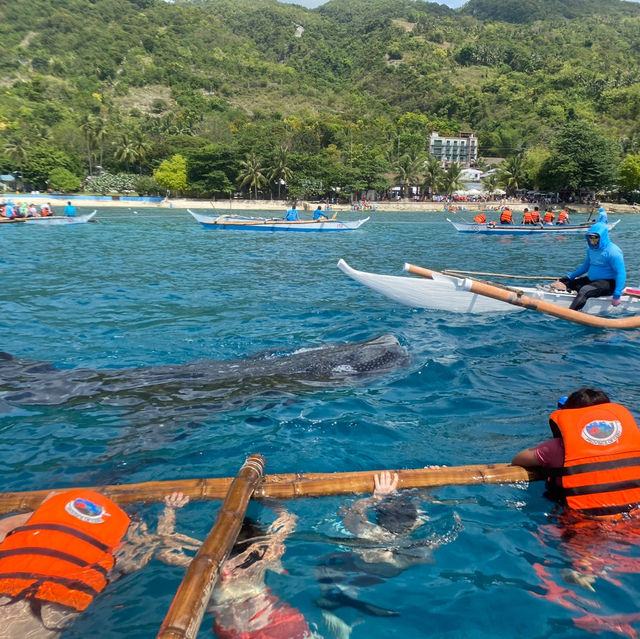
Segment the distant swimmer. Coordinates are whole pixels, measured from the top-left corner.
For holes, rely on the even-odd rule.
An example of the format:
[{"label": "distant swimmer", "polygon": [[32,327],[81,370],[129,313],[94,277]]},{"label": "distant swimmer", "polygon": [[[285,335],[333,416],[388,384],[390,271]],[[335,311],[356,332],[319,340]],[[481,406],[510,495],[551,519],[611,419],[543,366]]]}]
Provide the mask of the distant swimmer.
[{"label": "distant swimmer", "polygon": [[200,544],[198,540],[174,533],[175,509],[184,506],[189,500],[181,492],[165,496],[165,508],[158,520],[157,534],[149,534],[144,523],[133,523],[125,512],[107,497],[89,490],[74,489],[49,496],[34,512],[17,515],[0,520],[0,609],[2,613],[0,639],[53,639],[66,630],[115,577],[143,567],[154,556],[171,565],[187,566],[191,559],[183,550],[196,551]]}]

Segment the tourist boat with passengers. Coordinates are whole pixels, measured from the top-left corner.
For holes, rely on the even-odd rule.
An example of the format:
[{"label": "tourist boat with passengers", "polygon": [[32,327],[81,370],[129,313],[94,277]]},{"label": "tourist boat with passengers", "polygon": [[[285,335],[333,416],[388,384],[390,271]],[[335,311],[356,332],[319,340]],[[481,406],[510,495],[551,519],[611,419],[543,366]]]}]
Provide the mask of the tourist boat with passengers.
[{"label": "tourist boat with passengers", "polygon": [[[467,278],[438,272],[432,272],[432,278],[386,275],[355,270],[341,258],[337,265],[340,270],[351,278],[396,302],[411,307],[462,313],[493,313],[523,310],[523,306],[517,306],[492,298],[470,292],[466,286]],[[575,295],[574,293],[554,291],[547,286],[541,285],[535,287],[500,287],[526,296],[534,300],[540,300],[568,308]],[[622,304],[615,309],[616,315],[621,311],[640,312],[640,290],[627,288],[621,298]],[[598,315],[611,309],[611,297],[590,298],[582,310],[586,313]],[[409,265],[405,264],[404,271],[408,270]]]},{"label": "tourist boat with passengers", "polygon": [[[569,224],[565,225],[543,224],[528,225],[500,224],[496,222],[490,222],[483,224],[464,222],[455,222],[448,218],[447,219],[459,233],[470,233],[492,235],[536,235],[540,234],[551,235],[559,235],[569,233],[585,233],[595,222],[587,222],[576,225]],[[621,221],[619,219],[614,222],[608,223],[607,225],[610,231]]]},{"label": "tourist boat with passengers", "polygon": [[21,224],[45,226],[81,224],[94,220],[97,210],[95,210],[88,214],[72,216],[39,216],[19,218],[0,218],[0,224]]},{"label": "tourist boat with passengers", "polygon": [[335,219],[289,221],[278,218],[269,218],[238,215],[218,215],[214,216],[198,214],[188,209],[189,213],[206,229],[214,229],[275,232],[285,231],[290,232],[329,232],[348,231],[357,229],[370,219],[369,217],[353,221],[343,221]]}]

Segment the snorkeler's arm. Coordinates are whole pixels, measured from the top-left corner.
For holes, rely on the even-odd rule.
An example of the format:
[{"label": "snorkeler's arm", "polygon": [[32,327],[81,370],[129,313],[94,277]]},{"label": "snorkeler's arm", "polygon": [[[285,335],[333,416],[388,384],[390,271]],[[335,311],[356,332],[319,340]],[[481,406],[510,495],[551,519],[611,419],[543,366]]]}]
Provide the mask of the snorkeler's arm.
[{"label": "snorkeler's arm", "polygon": [[343,513],[343,524],[353,535],[361,539],[376,541],[383,541],[392,540],[396,537],[391,533],[380,526],[369,521],[367,515],[367,511],[381,500],[377,497],[372,496],[357,501]]},{"label": "snorkeler's arm", "polygon": [[9,533],[16,528],[22,526],[26,523],[33,513],[34,512],[29,512],[8,517],[0,520],[0,542],[2,542]]},{"label": "snorkeler's arm", "polygon": [[175,529],[175,511],[177,508],[181,508],[189,502],[189,497],[180,492],[175,492],[164,497],[165,507],[163,512],[158,519],[158,523],[157,530],[159,535],[169,535],[173,533]]}]

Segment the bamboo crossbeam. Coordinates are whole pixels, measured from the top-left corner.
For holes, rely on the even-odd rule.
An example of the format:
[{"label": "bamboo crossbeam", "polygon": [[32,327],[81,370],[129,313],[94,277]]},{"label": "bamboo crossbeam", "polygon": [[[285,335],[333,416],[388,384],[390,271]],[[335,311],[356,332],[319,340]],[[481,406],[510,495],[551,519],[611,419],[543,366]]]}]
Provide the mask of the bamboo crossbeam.
[{"label": "bamboo crossbeam", "polygon": [[[640,316],[617,318],[600,317],[574,310],[549,302],[528,297],[519,292],[505,290],[478,280],[473,280],[466,278],[463,283],[463,290],[502,301],[509,304],[535,311],[583,325],[604,328],[631,329],[640,327]],[[405,263],[405,271],[431,279],[436,271]]]},{"label": "bamboo crossbeam", "polygon": [[513,279],[542,280],[556,280],[557,276],[544,276],[522,275],[518,275],[499,273],[459,270],[447,269],[442,273],[456,276],[459,275],[471,275],[495,277]]},{"label": "bamboo crossbeam", "polygon": [[[261,484],[254,492],[254,498],[274,498],[283,499],[373,492],[374,486],[373,476],[382,470],[335,473],[300,473],[265,475]],[[503,463],[432,468],[408,469],[393,470],[399,475],[399,488],[416,488],[451,485],[491,484],[538,480],[542,477],[534,471]],[[223,477],[142,482],[133,484],[93,486],[87,488],[103,494],[122,506],[138,502],[161,502],[168,493],[179,490],[193,501],[224,499],[234,479]],[[0,514],[24,511],[35,510],[51,491],[46,490],[0,493]]]},{"label": "bamboo crossbeam", "polygon": [[229,554],[236,540],[244,519],[247,507],[256,486],[263,476],[265,460],[259,455],[252,455],[245,462],[232,483],[217,516],[214,524],[196,555],[188,567],[158,634],[157,639],[193,639],[197,636],[201,623],[221,566]]}]

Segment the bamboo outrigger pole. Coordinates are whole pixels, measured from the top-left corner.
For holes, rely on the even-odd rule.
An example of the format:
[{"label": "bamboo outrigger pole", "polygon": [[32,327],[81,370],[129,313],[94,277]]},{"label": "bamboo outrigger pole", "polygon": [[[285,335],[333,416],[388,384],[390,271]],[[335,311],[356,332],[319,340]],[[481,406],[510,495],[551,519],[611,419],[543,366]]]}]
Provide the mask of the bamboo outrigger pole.
[{"label": "bamboo outrigger pole", "polygon": [[[624,329],[640,328],[640,316],[635,316],[623,318],[611,318],[599,317],[578,311],[569,309],[543,300],[538,300],[528,297],[517,291],[511,291],[499,288],[478,280],[472,280],[467,278],[461,279],[461,289],[469,292],[499,300],[512,305],[521,307],[584,325],[598,327]],[[406,263],[403,268],[407,272],[433,279],[433,274],[439,272]]]},{"label": "bamboo outrigger pole", "polygon": [[249,501],[264,472],[264,458],[259,455],[251,455],[245,462],[230,487],[213,526],[196,555],[188,567],[158,634],[157,639],[194,639],[198,633],[207,604],[216,581],[220,567],[227,557],[236,540],[244,518]]},{"label": "bamboo outrigger pole", "polygon": [[[374,477],[380,470],[337,473],[300,473],[265,475],[263,481],[252,495],[257,498],[274,498],[283,499],[374,492]],[[504,463],[492,464],[395,470],[399,477],[399,488],[417,488],[450,485],[494,484],[537,480],[543,477],[534,471]],[[180,490],[193,501],[224,499],[234,479],[224,477],[143,482],[133,484],[86,487],[103,494],[122,506],[138,502],[161,502],[168,493]],[[36,509],[51,491],[47,490],[0,493],[0,514]]]}]

